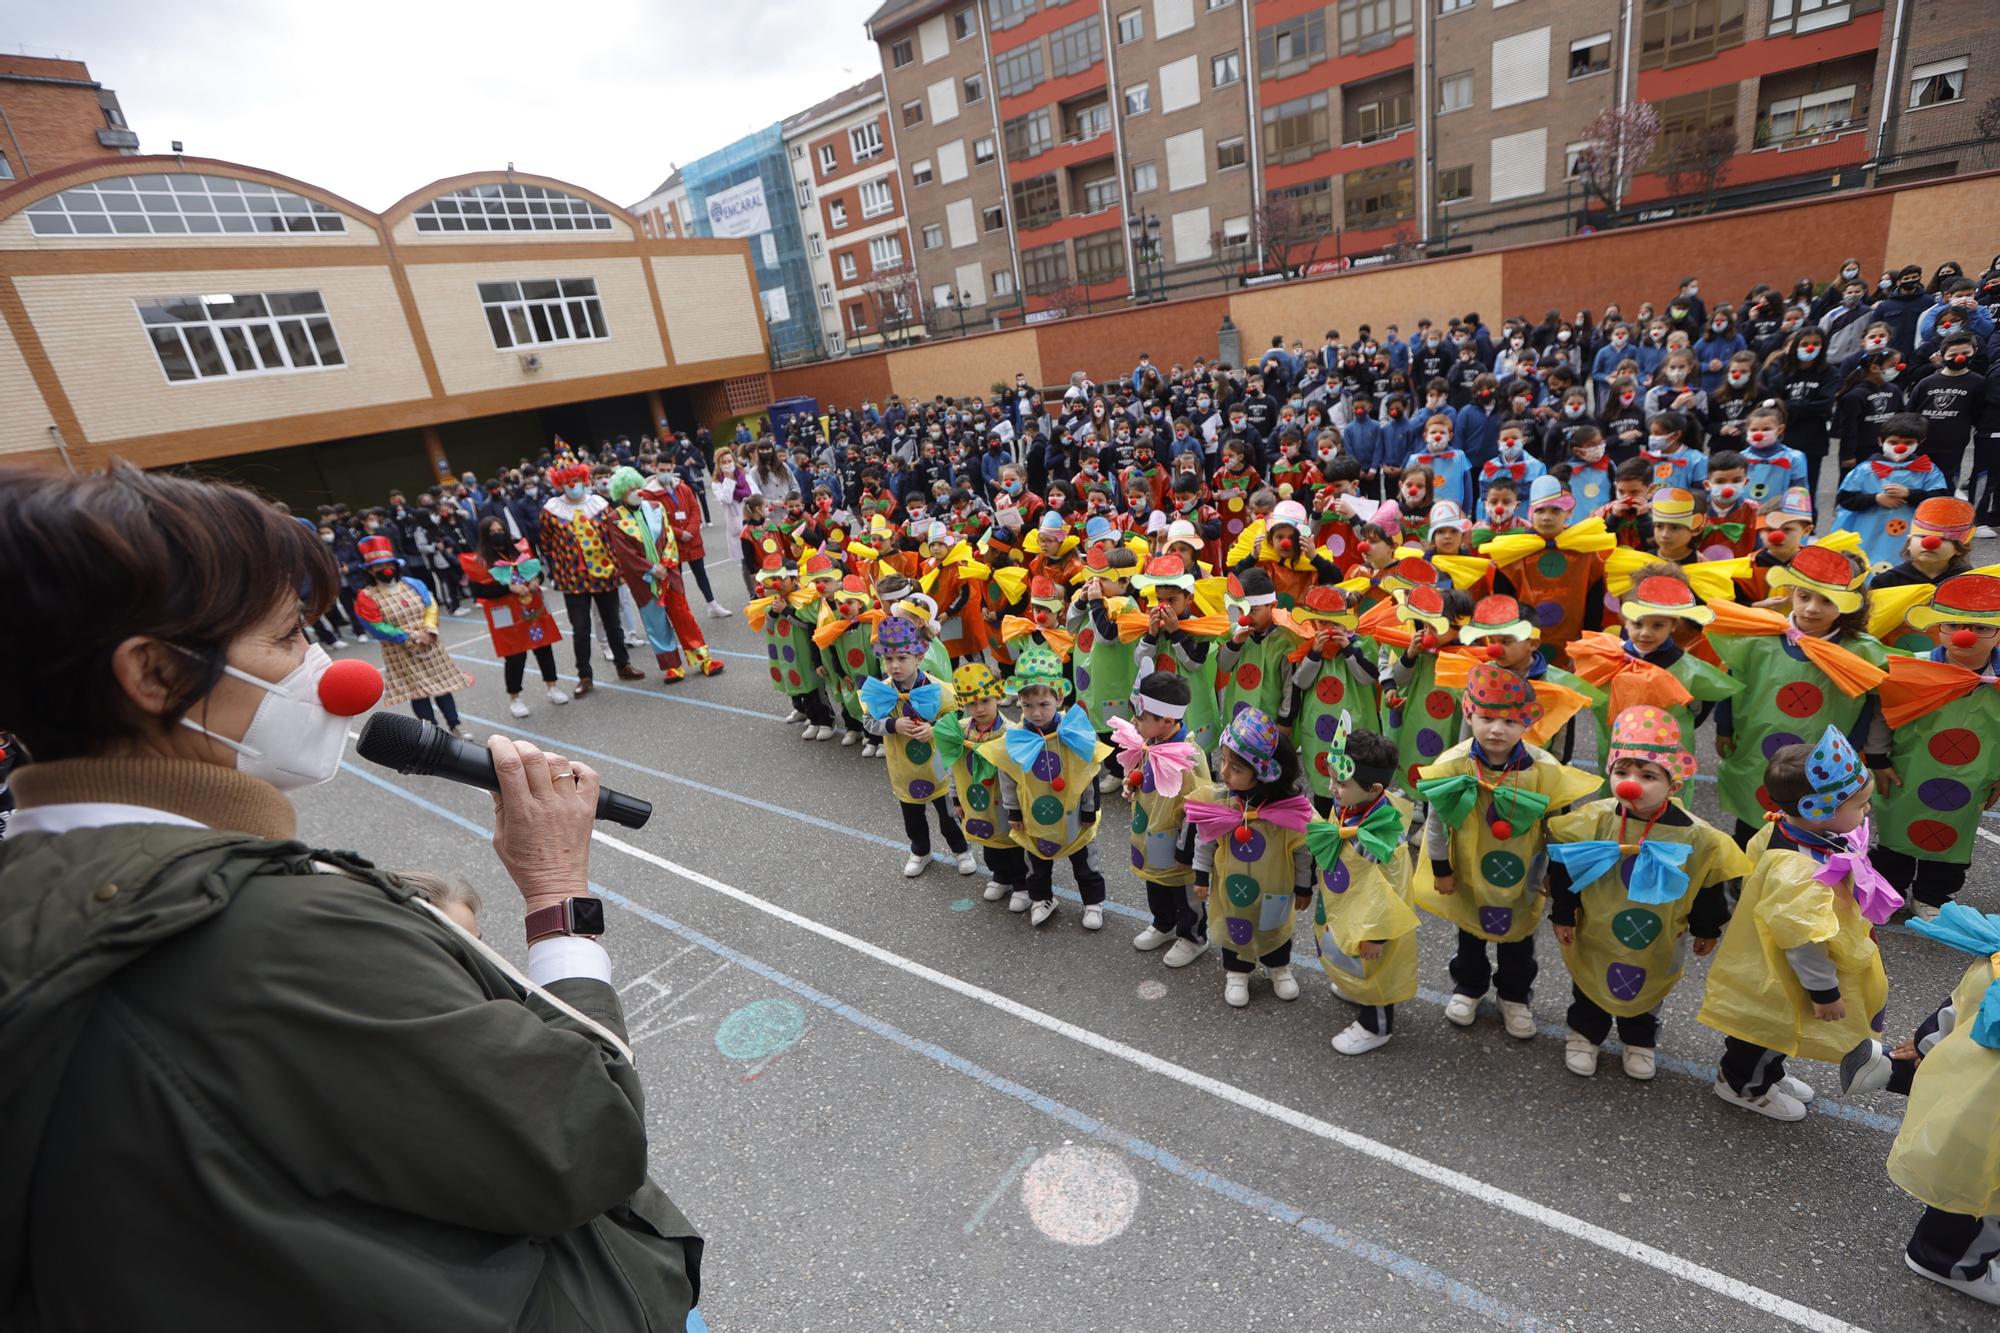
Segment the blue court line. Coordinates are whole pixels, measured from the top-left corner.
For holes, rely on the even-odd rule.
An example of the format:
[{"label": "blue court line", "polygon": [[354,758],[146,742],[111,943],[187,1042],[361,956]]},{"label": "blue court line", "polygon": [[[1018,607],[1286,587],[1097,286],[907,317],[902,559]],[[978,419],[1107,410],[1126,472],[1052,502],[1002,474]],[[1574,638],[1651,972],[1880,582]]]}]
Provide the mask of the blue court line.
[{"label": "blue court line", "polygon": [[[1409,1255],[1360,1236],[1283,1201],[1198,1166],[1149,1141],[1119,1129],[929,1041],[919,1038],[622,894],[591,881],[592,893],[794,994],[860,1028],[1022,1104],[1077,1133],[1093,1138],[1219,1197],[1259,1213],[1384,1270],[1422,1290],[1443,1297],[1460,1308],[1505,1327],[1529,1333],[1558,1333],[1565,1325],[1520,1310]],[[486,841],[492,831],[345,761],[341,768]]]},{"label": "blue court line", "polygon": [[[682,694],[640,689],[614,681],[594,681],[592,690],[609,690],[633,694],[653,700],[694,706],[754,718],[783,722],[783,715],[755,710],[687,696]],[[453,651],[450,656],[458,660],[496,668],[504,666],[499,660]],[[579,681],[576,676],[559,672],[558,679],[574,684]],[[697,673],[687,678],[689,682],[703,678]],[[664,685],[663,690],[672,690]]]},{"label": "blue court line", "polygon": [[[778,805],[558,739],[514,728],[471,714],[461,714],[475,723],[553,747],[558,753],[605,761],[655,778],[894,850],[907,851],[907,843]],[[1808,1104],[1808,1110],[1891,1134],[1899,1132],[1901,1120],[1866,1108],[1818,1097]],[[1714,1067],[1658,1052],[1655,1063],[1662,1068],[1704,1083],[1713,1083]],[[1108,895],[1103,905],[1108,912],[1142,922],[1151,922],[1151,912],[1116,901]],[[1449,1001],[1448,994],[1420,987],[1417,998],[1440,1008]],[[1568,1036],[1566,1025],[1537,1021],[1539,1033],[1559,1040]],[[1058,885],[1055,890],[1058,896],[1080,904],[1081,899],[1074,889]],[[933,851],[931,860],[949,866],[956,858],[945,852]],[[1616,1053],[1620,1048],[1614,1037],[1607,1042],[1607,1053]],[[1913,934],[1906,927],[1878,927]]]}]

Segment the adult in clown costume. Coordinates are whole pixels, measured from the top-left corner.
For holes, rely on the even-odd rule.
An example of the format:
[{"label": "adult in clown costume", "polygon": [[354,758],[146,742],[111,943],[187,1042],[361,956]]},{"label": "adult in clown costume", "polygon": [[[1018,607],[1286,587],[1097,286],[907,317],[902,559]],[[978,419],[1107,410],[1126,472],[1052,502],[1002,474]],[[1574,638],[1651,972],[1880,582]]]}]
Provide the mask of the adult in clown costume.
[{"label": "adult in clown costume", "polygon": [[591,471],[588,465],[573,463],[551,469],[548,476],[558,492],[544,504],[539,527],[540,550],[548,578],[562,594],[574,644],[577,699],[593,690],[590,613],[594,605],[612,653],[618,679],[628,681],[644,679],[644,673],[630,664],[618,599],[619,573],[599,520],[611,503],[591,490]]},{"label": "adult in clown costume", "polygon": [[[1596,791],[1599,777],[1559,763],[1552,754],[1523,740],[1541,713],[1526,682],[1492,661],[1471,668],[1461,706],[1472,735],[1418,771],[1417,793],[1432,807],[1424,827],[1424,852],[1416,867],[1416,905],[1451,923],[1457,930],[1457,951],[1449,966],[1454,989],[1444,1016],[1459,1027],[1472,1025],[1479,998],[1495,985],[1506,1032],[1519,1040],[1532,1040],[1536,1030],[1529,1001],[1537,970],[1533,936],[1545,903],[1543,884],[1546,872],[1545,817]],[[1488,944],[1495,946],[1497,969],[1488,957]]]},{"label": "adult in clown costume", "polygon": [[1756,864],[1744,881],[1731,925],[1711,966],[1698,1021],[1725,1035],[1714,1093],[1727,1103],[1783,1122],[1803,1119],[1813,1089],[1785,1073],[1784,1059],[1798,1056],[1837,1064],[1844,1093],[1886,1088],[1894,1069],[1879,1036],[1888,988],[1873,927],[1887,922],[1903,901],[1868,860],[1873,779],[1844,734],[1829,725],[1811,746],[1801,743],[1782,746],[1769,760],[1763,784],[1775,806],[1772,817],[1746,850]]},{"label": "adult in clown costume", "polygon": [[1922,450],[1928,427],[1923,417],[1912,412],[1890,416],[1878,425],[1879,454],[1854,466],[1840,482],[1836,503],[1837,527],[1859,534],[1864,560],[1872,565],[1900,562],[1910,531],[1913,508],[1927,498],[1948,493],[1952,486],[1944,471]]},{"label": "adult in clown costume", "polygon": [[1573,524],[1567,523],[1575,502],[1558,479],[1542,476],[1531,485],[1528,504],[1531,532],[1496,536],[1479,547],[1479,553],[1494,562],[1494,591],[1514,596],[1541,628],[1544,647],[1557,657],[1584,631],[1601,627],[1603,618],[1605,554],[1618,544],[1599,518],[1588,518]]},{"label": "adult in clown costume", "polygon": [[1753,864],[1730,838],[1690,812],[1678,797],[1697,767],[1678,720],[1666,709],[1640,703],[1618,713],[1609,729],[1605,763],[1614,794],[1549,818],[1550,919],[1572,981],[1564,1066],[1581,1077],[1594,1075],[1601,1048],[1615,1023],[1623,1049],[1622,1068],[1634,1080],[1654,1078],[1660,1011],[1666,995],[1682,978],[1688,952],[1704,957],[1713,951],[1729,915],[1729,891]]},{"label": "adult in clown costume", "polygon": [[902,870],[905,877],[916,878],[929,868],[931,847],[928,818],[932,811],[962,874],[973,874],[978,867],[951,806],[951,780],[934,738],[937,720],[958,708],[953,686],[922,669],[926,642],[921,627],[908,620],[890,615],[877,626],[875,649],[884,673],[861,683],[860,698],[869,733],[882,739],[891,791],[898,803],[909,842],[909,854]]},{"label": "adult in clown costume", "polygon": [[940,763],[946,767],[963,817],[962,828],[969,842],[979,845],[989,875],[983,895],[986,902],[1010,897],[1010,911],[1025,912],[1029,905],[1026,856],[1009,831],[1000,797],[997,766],[977,752],[980,746],[1003,735],[1008,725],[998,710],[1009,689],[985,663],[968,663],[956,669],[952,683],[959,710],[940,714],[932,724],[932,739]]},{"label": "adult in clown costume", "polygon": [[1132,580],[1132,588],[1144,601],[1146,628],[1135,645],[1135,681],[1157,672],[1180,676],[1188,682],[1191,696],[1183,722],[1192,742],[1204,752],[1213,745],[1219,726],[1218,672],[1219,640],[1229,630],[1229,620],[1221,612],[1224,584],[1220,578],[1198,579],[1182,553],[1153,556]]},{"label": "adult in clown costume", "polygon": [[444,726],[456,736],[470,740],[470,733],[461,725],[453,692],[474,683],[453,661],[437,636],[438,607],[426,583],[402,574],[400,560],[387,536],[362,538],[357,550],[371,581],[355,598],[354,613],[364,632],[381,644],[385,687],[381,703],[386,707],[408,701],[417,717],[435,724],[441,711]]},{"label": "adult in clown costume", "polygon": [[663,491],[647,489],[643,477],[632,467],[620,467],[609,478],[610,504],[597,516],[605,542],[632,596],[666,683],[677,683],[686,677],[682,659],[705,675],[719,674],[725,665],[708,653],[704,636],[686,600],[678,542],[667,506],[675,501]]},{"label": "adult in clown costume", "polygon": [[528,653],[533,652],[549,702],[566,705],[570,696],[560,688],[553,646],[561,640],[560,626],[546,607],[541,588],[542,574],[541,561],[529,553],[528,543],[511,539],[502,518],[490,517],[479,524],[479,551],[460,553],[459,561],[469,589],[484,612],[495,656],[501,658],[510,714],[518,719],[530,716],[530,709],[520,698]]},{"label": "adult in clown costume", "polygon": [[1761,790],[1765,765],[1777,751],[1833,727],[1851,737],[1865,737],[1877,701],[1873,692],[1885,677],[1886,650],[1867,632],[1866,574],[1854,557],[1821,543],[1802,547],[1789,563],[1769,569],[1770,590],[1789,595],[1789,613],[1714,600],[1709,641],[1742,690],[1718,703],[1715,713],[1717,752],[1724,757],[1718,776],[1719,801],[1736,820],[1735,835],[1747,843],[1771,809]]},{"label": "adult in clown costume", "polygon": [[2000,918],[1951,903],[1935,922],[1912,922],[1911,930],[1975,957],[1947,1002],[1921,1026],[1912,1047],[1922,1060],[1909,1091],[1909,1102],[1887,1164],[1889,1178],[1926,1207],[1905,1249],[1905,1262],[1915,1273],[1994,1306],[2000,1301],[2000,1160],[2000,962]]},{"label": "adult in clown costume", "polygon": [[1880,710],[1863,748],[1877,781],[1875,866],[1911,901],[1914,913],[1928,920],[1962,887],[1978,837],[1981,812],[2000,802],[2000,577],[1969,572],[1943,582],[1929,603],[1909,610],[1910,625],[1932,636],[1932,648],[1923,658],[1891,655],[1879,693]]},{"label": "adult in clown costume", "polygon": [[1343,719],[1355,714],[1372,722],[1379,714],[1380,701],[1375,667],[1356,634],[1358,618],[1346,595],[1338,587],[1323,584],[1309,588],[1292,610],[1294,620],[1313,637],[1299,642],[1289,656],[1281,720],[1295,739],[1311,800],[1322,819],[1332,811],[1343,736]]},{"label": "adult in clown costume", "polygon": [[1333,795],[1327,816],[1308,824],[1304,834],[1317,871],[1313,933],[1320,963],[1335,993],[1358,1009],[1355,1019],[1331,1040],[1335,1051],[1353,1057],[1380,1048],[1392,1035],[1394,1006],[1413,998],[1417,989],[1417,917],[1412,904],[1410,855],[1403,838],[1411,806],[1389,789],[1395,777],[1395,748],[1377,732],[1353,730],[1351,713],[1340,713],[1329,761]]}]

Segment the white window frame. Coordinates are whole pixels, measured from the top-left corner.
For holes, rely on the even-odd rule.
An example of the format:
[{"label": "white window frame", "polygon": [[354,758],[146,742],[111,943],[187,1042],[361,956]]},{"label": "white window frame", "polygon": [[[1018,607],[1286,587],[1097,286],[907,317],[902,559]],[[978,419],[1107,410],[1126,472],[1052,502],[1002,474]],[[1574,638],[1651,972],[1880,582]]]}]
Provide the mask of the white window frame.
[{"label": "white window frame", "polygon": [[[1471,109],[1476,100],[1476,79],[1473,71],[1463,71],[1442,77],[1438,80],[1438,116]],[[1465,99],[1461,105],[1449,105],[1446,90],[1448,86],[1457,84],[1462,80],[1465,91]]]},{"label": "white window frame", "polygon": [[915,63],[914,38],[906,38],[891,45],[891,53],[892,67],[896,69],[904,68]]},{"label": "white window frame", "polygon": [[1475,7],[1477,0],[1438,0],[1437,14],[1441,16],[1468,11]]},{"label": "white window frame", "polygon": [[[1908,110],[1920,110],[1935,106],[1956,105],[1966,101],[1964,74],[1969,70],[1969,56],[1959,56],[1921,64],[1911,71]],[[1955,74],[1961,76],[1956,83],[1957,97],[1925,103],[1918,102],[1919,88],[1924,81]]]},{"label": "white window frame", "polygon": [[896,267],[904,263],[906,258],[903,252],[899,233],[892,232],[871,239],[869,243],[871,266],[878,271]]},{"label": "white window frame", "polygon": [[1768,33],[1772,35],[1804,35],[1846,23],[1855,15],[1850,0],[1771,0]]},{"label": "white window frame", "polygon": [[[1589,37],[1572,40],[1569,45],[1569,53],[1572,58],[1581,50],[1587,50],[1599,45],[1605,45],[1609,57],[1612,37],[1609,31]],[[1605,68],[1601,70],[1593,70],[1580,74],[1566,74],[1566,81],[1577,81],[1611,72],[1612,62],[1608,58]]]},{"label": "white window frame", "polygon": [[411,213],[417,230],[426,233],[485,232],[612,231],[611,215],[588,201],[552,188],[511,182],[471,185],[426,201]]},{"label": "white window frame", "polygon": [[1591,151],[1592,146],[1589,141],[1566,142],[1564,149],[1565,163],[1564,180],[1578,180],[1581,160]]},{"label": "white window frame", "polygon": [[[497,352],[510,353],[526,348],[610,340],[610,334],[594,278],[553,278],[479,283],[476,287]],[[556,295],[526,295],[529,286],[555,286]],[[577,337],[573,328],[586,322],[597,331]],[[515,288],[515,296],[489,292],[488,288]],[[510,338],[503,344],[500,334],[503,324]],[[545,324],[549,336],[543,336]]]},{"label": "white window frame", "polygon": [[930,159],[923,159],[912,164],[911,171],[912,186],[916,188],[921,188],[932,183],[934,179],[934,171]]},{"label": "white window frame", "polygon": [[811,257],[816,258],[822,257],[824,253],[824,245],[822,236],[818,233],[809,233],[808,240]]},{"label": "white window frame", "polygon": [[[1854,121],[1854,100],[1858,90],[1858,84],[1848,84],[1840,87],[1802,94],[1772,102],[1762,115],[1770,126],[1769,139],[1773,144],[1797,138],[1808,138]],[[1802,127],[1808,112],[1842,104],[1846,104],[1847,112],[1836,121],[1822,121],[1810,130]],[[1778,132],[1776,122],[1780,114],[1791,117],[1791,127],[1783,133]]]},{"label": "white window frame", "polygon": [[841,281],[855,281],[858,277],[858,266],[853,253],[849,251],[840,254],[837,258],[837,270]]},{"label": "white window frame", "polygon": [[870,219],[892,212],[895,207],[894,195],[885,177],[862,182],[857,193],[862,219]]},{"label": "white window frame", "polygon": [[819,146],[817,156],[819,170],[824,174],[831,174],[837,171],[838,163],[837,149],[833,143],[826,143]]},{"label": "white window frame", "polygon": [[1011,269],[994,269],[989,276],[992,295],[995,299],[1012,295],[1015,290],[1013,273]]},{"label": "white window frame", "polygon": [[979,104],[985,100],[984,81],[984,73],[975,73],[962,77],[960,90],[962,103],[967,106]]},{"label": "white window frame", "polygon": [[[105,178],[75,186],[34,202],[26,208],[34,235],[245,235],[268,236],[345,233],[345,219],[326,205],[279,188],[237,178],[184,173]],[[5,177],[12,178],[12,163],[7,164]]]},{"label": "white window frame", "polygon": [[975,7],[968,6],[953,13],[952,19],[955,40],[967,40],[978,35],[979,29]]},{"label": "white window frame", "polygon": [[1127,86],[1123,91],[1125,113],[1128,118],[1148,113],[1151,108],[1149,83],[1140,82]]},{"label": "white window frame", "polygon": [[983,136],[974,140],[972,144],[972,153],[973,165],[981,165],[992,162],[995,158],[996,154],[995,142],[992,136]]},{"label": "white window frame", "polygon": [[[981,211],[981,229],[984,234],[1004,231],[1006,224],[1004,208],[1000,205],[991,205]],[[993,225],[996,218],[998,225]]]},{"label": "white window frame", "polygon": [[849,224],[848,217],[844,201],[836,199],[830,202],[828,208],[830,225],[835,230],[845,229]]},{"label": "white window frame", "polygon": [[1122,45],[1143,39],[1145,34],[1143,10],[1135,8],[1118,15],[1115,24],[1117,44]]},{"label": "white window frame", "polygon": [[[1211,88],[1219,88],[1233,86],[1242,80],[1242,51],[1233,50],[1211,56]],[[1222,62],[1228,62],[1228,78],[1221,77],[1224,67]]]},{"label": "white window frame", "polygon": [[[1219,172],[1244,168],[1248,164],[1246,136],[1238,135],[1216,141],[1215,145],[1217,160],[1216,170]],[[1222,165],[1221,159],[1223,150],[1233,145],[1242,158],[1237,162],[1226,166]]]},{"label": "white window frame", "polygon": [[921,237],[924,250],[932,250],[942,248],[944,244],[944,237],[942,225],[935,223],[924,225],[921,230]]},{"label": "white window frame", "polygon": [[1225,251],[1247,250],[1250,236],[1250,218],[1245,215],[1224,220],[1220,229],[1221,249]]},{"label": "white window frame", "polygon": [[[1159,183],[1157,162],[1153,160],[1133,164],[1131,192],[1135,194],[1148,193],[1157,189]],[[1142,184],[1141,171],[1145,173]]]},{"label": "white window frame", "polygon": [[[1464,195],[1451,198],[1447,198],[1443,195],[1441,182],[1436,184],[1438,207],[1445,208],[1471,201],[1475,196],[1475,191],[1471,189]],[[1455,167],[1439,169],[1439,172],[1465,170],[1470,175],[1476,170],[1470,163]]]},{"label": "white window frame", "polygon": [[[170,386],[347,368],[345,355],[319,290],[298,290],[136,299],[132,303],[165,382]],[[203,333],[223,367],[218,372],[204,373],[190,334]],[[174,342],[192,373],[184,378],[174,378],[163,358],[162,341]],[[253,299],[262,307],[263,314],[219,314],[209,308]],[[272,314],[270,302],[275,296],[298,304],[315,303],[319,309]],[[301,364],[289,336],[294,333],[303,338],[314,358],[314,364]],[[167,307],[191,305],[200,311],[200,318],[190,319],[167,314]],[[238,345],[255,365],[240,370],[235,363]],[[322,330],[321,326],[337,360],[327,361],[320,341]],[[273,350],[278,364],[265,364]]]},{"label": "white window frame", "polygon": [[832,309],[835,305],[832,285],[828,283],[817,284],[818,304],[821,309]]},{"label": "white window frame", "polygon": [[802,211],[808,209],[812,206],[814,197],[812,184],[810,180],[802,180],[797,183],[797,196],[799,205]]},{"label": "white window frame", "polygon": [[848,132],[853,161],[858,164],[883,154],[884,146],[879,122],[872,120],[864,124],[851,128]]}]

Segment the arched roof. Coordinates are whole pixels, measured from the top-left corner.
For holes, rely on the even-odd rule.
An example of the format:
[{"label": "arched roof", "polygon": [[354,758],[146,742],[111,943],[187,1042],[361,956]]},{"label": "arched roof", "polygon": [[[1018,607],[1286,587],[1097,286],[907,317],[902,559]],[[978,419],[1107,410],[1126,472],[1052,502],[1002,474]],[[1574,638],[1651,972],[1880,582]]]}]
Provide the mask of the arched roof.
[{"label": "arched roof", "polygon": [[624,207],[595,192],[563,180],[529,173],[502,170],[470,173],[436,180],[405,196],[384,210],[380,216],[387,225],[393,226],[430,200],[475,186],[510,183],[537,186],[562,192],[587,201],[636,231],[639,225],[637,217]]},{"label": "arched roof", "polygon": [[236,178],[273,186],[321,203],[355,219],[377,225],[382,221],[377,214],[327,189],[278,173],[225,160],[168,154],[92,158],[28,176],[0,190],[0,218],[8,217],[44,198],[70,188],[103,179],[152,174],[194,174]]}]

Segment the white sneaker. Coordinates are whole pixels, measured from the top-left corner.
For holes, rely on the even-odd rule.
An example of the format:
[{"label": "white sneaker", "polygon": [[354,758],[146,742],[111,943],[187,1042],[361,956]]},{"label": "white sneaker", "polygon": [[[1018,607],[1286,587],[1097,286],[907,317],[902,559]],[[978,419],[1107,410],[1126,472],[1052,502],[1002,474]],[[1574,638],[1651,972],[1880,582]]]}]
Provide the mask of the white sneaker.
[{"label": "white sneaker", "polygon": [[1648,1081],[1655,1077],[1657,1070],[1656,1051],[1652,1048],[1628,1047],[1624,1048],[1621,1059],[1622,1068],[1627,1077],[1640,1081]]},{"label": "white sneaker", "polygon": [[1289,1001],[1297,999],[1300,993],[1300,986],[1291,967],[1288,965],[1269,969],[1268,973],[1275,996],[1280,1000]]},{"label": "white sneaker", "polygon": [[343,637],[336,636],[336,637],[331,647],[336,650],[344,649],[348,647],[352,646],[349,640]]},{"label": "white sneaker", "polygon": [[1508,1035],[1518,1040],[1532,1040],[1537,1034],[1537,1029],[1531,1009],[1526,1003],[1503,1001],[1498,1001],[1504,1028]]},{"label": "white sneaker", "polygon": [[881,753],[881,747],[878,743],[871,741],[864,741],[861,748],[861,757],[879,757]]},{"label": "white sneaker", "polygon": [[1056,913],[1056,905],[1054,899],[1033,902],[1030,911],[1030,922],[1032,926],[1039,927],[1051,918]]},{"label": "white sneaker", "polygon": [[1100,773],[1096,780],[1096,788],[1099,794],[1112,794],[1120,790],[1122,783],[1122,779],[1111,771],[1107,770]]},{"label": "white sneaker", "polygon": [[558,705],[566,705],[570,700],[570,695],[558,686],[549,684],[545,692],[546,697],[551,704]]},{"label": "white sneaker", "polygon": [[956,870],[961,875],[970,875],[976,873],[979,868],[978,860],[973,852],[969,849],[956,855]]},{"label": "white sneaker", "polygon": [[1226,971],[1225,976],[1224,999],[1229,1006],[1239,1008],[1246,1007],[1249,1001],[1249,974],[1244,972]]},{"label": "white sneaker", "polygon": [[1936,921],[1940,915],[1942,909],[1938,906],[1911,899],[1909,905],[1911,915],[1920,920],[1928,922]]},{"label": "white sneaker", "polygon": [[1596,1071],[1600,1053],[1600,1047],[1581,1034],[1571,1031],[1565,1036],[1564,1065],[1573,1074],[1583,1077],[1593,1077]]},{"label": "white sneaker", "polygon": [[1975,1279],[1961,1279],[1937,1273],[1917,1263],[1905,1250],[1904,1255],[1905,1264],[1918,1275],[1990,1305],[2000,1305],[2000,1264],[1990,1264],[1986,1273]]},{"label": "white sneaker", "polygon": [[708,610],[708,614],[713,618],[728,618],[733,614],[730,609],[718,603],[710,602]]},{"label": "white sneaker", "polygon": [[796,707],[793,707],[783,719],[784,723],[796,723],[805,720],[805,713]]},{"label": "white sneaker", "polygon": [[1445,1005],[1444,1016],[1449,1022],[1461,1027],[1471,1027],[1476,1020],[1478,1004],[1478,997],[1454,993]]},{"label": "white sneaker", "polygon": [[816,729],[815,740],[821,742],[830,741],[835,735],[835,729],[829,725],[821,725]]},{"label": "white sneaker", "polygon": [[603,659],[607,662],[615,660],[613,650],[607,645],[600,649]]},{"label": "white sneaker", "polygon": [[1162,959],[1164,965],[1170,968],[1179,968],[1187,966],[1206,952],[1210,946],[1207,940],[1196,942],[1183,938],[1175,940]]},{"label": "white sneaker", "polygon": [[530,716],[530,708],[520,699],[516,697],[510,701],[509,709],[510,715],[516,718],[525,718]]},{"label": "white sneaker", "polygon": [[1817,1094],[1812,1086],[1802,1080],[1790,1075],[1785,1075],[1775,1085],[1776,1089],[1802,1103],[1811,1103]]},{"label": "white sneaker", "polygon": [[1858,1045],[1842,1059],[1839,1066],[1842,1094],[1848,1096],[1881,1090],[1887,1087],[1894,1072],[1894,1065],[1889,1057],[1887,1048],[1879,1041],[1869,1039]]},{"label": "white sneaker", "polygon": [[1006,885],[996,880],[988,880],[983,891],[983,900],[990,902],[995,902],[1006,896],[1008,892]]},{"label": "white sneaker", "polygon": [[853,747],[859,742],[861,733],[850,730],[842,732],[840,744],[843,748]]},{"label": "white sneaker", "polygon": [[912,853],[907,858],[903,867],[903,876],[911,878],[921,876],[929,867],[931,858]]},{"label": "white sneaker", "polygon": [[1008,909],[1010,913],[1023,913],[1027,911],[1031,901],[1029,894],[1025,889],[1011,891],[1008,902]]},{"label": "white sneaker", "polygon": [[1807,1113],[1805,1104],[1774,1087],[1762,1096],[1752,1099],[1734,1091],[1719,1077],[1712,1086],[1715,1095],[1725,1102],[1781,1122],[1795,1122],[1803,1119]]},{"label": "white sneaker", "polygon": [[817,727],[809,723],[801,729],[798,739],[804,742],[813,742],[817,737]]},{"label": "white sneaker", "polygon": [[1981,524],[1976,527],[1973,535],[1977,539],[1992,539],[2000,535],[1989,525]]},{"label": "white sneaker", "polygon": [[1082,925],[1084,929],[1091,931],[1097,931],[1102,929],[1104,921],[1104,911],[1101,905],[1091,904],[1084,907],[1082,915]]},{"label": "white sneaker", "polygon": [[1341,1054],[1351,1056],[1362,1055],[1378,1049],[1390,1041],[1392,1034],[1371,1032],[1356,1020],[1331,1039],[1332,1049]]},{"label": "white sneaker", "polygon": [[1133,946],[1138,950],[1144,952],[1154,950],[1175,939],[1173,931],[1163,931],[1150,924],[1133,938]]}]

